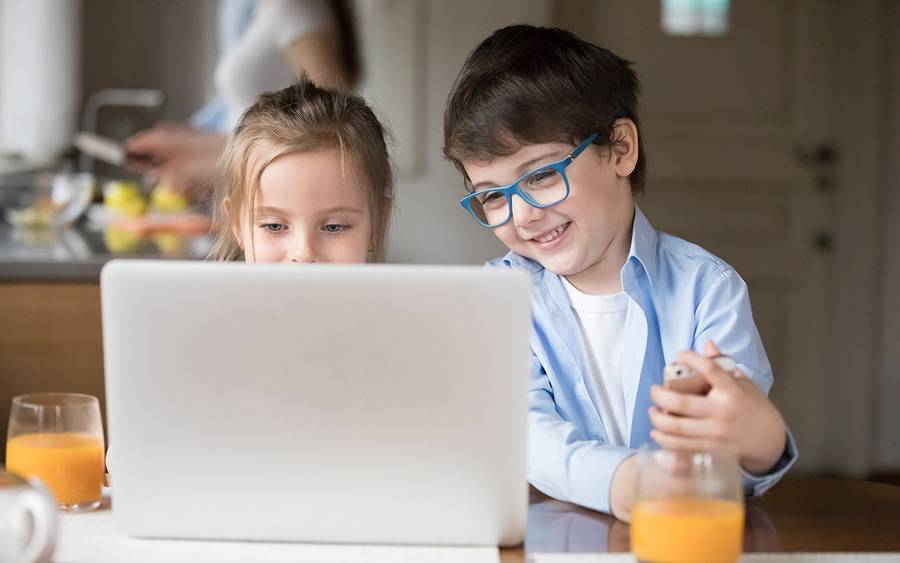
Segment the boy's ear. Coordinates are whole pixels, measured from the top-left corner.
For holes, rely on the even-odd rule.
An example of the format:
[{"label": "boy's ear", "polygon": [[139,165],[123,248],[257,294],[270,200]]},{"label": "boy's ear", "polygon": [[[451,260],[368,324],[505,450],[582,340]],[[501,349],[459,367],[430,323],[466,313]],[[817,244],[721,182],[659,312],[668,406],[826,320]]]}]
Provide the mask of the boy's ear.
[{"label": "boy's ear", "polygon": [[631,175],[635,168],[637,163],[639,151],[639,143],[637,127],[632,120],[625,118],[620,118],[615,121],[613,125],[613,137],[614,141],[612,147],[613,162],[617,176],[625,178]]},{"label": "boy's ear", "polygon": [[221,210],[228,219],[228,222],[232,230],[232,233],[242,251],[244,250],[244,246],[238,222],[233,220],[230,209],[231,197],[225,197],[222,202],[222,208]]}]

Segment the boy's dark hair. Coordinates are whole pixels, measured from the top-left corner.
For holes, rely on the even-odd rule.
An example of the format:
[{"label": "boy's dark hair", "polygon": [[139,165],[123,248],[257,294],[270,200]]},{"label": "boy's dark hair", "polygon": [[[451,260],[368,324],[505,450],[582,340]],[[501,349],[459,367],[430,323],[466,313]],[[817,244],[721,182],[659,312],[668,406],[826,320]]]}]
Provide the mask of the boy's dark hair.
[{"label": "boy's dark hair", "polygon": [[[600,133],[595,143],[612,147],[618,141],[613,126],[616,119],[627,118],[634,122],[641,140],[637,113],[639,82],[630,62],[601,47],[589,43],[562,29],[515,25],[497,30],[469,54],[452,88],[444,114],[444,153],[463,173],[462,160],[485,160],[514,153],[524,144],[551,142],[579,143],[593,132]],[[643,142],[639,142],[638,160],[630,178],[631,191],[638,195],[644,188],[646,165]]]}]

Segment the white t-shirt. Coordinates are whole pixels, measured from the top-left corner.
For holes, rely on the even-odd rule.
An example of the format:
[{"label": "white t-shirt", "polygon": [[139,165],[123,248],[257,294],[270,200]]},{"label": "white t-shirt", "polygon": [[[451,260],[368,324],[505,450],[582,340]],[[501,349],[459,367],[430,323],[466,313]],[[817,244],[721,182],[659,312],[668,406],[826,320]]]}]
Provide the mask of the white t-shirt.
[{"label": "white t-shirt", "polygon": [[610,444],[627,447],[630,433],[622,377],[622,360],[624,352],[624,329],[629,299],[625,291],[608,295],[591,295],[583,293],[570,284],[565,278],[561,277],[578,324],[582,347],[589,370],[588,389],[600,413]]},{"label": "white t-shirt", "polygon": [[284,88],[297,79],[300,68],[292,68],[285,55],[285,50],[301,37],[314,32],[333,30],[337,27],[332,12],[325,0],[259,0],[252,21],[236,43],[224,55],[216,67],[214,80],[217,92],[228,105],[229,113],[229,130],[236,124],[241,115],[263,92]]}]

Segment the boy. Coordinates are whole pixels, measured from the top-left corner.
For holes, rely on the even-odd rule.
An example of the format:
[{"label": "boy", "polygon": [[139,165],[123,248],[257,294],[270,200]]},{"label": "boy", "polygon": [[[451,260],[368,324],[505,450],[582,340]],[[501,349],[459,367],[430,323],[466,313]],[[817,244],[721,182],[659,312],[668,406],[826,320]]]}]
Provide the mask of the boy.
[{"label": "boy", "polygon": [[[513,26],[496,31],[469,55],[452,89],[444,116],[445,154],[464,175],[469,194],[460,202],[483,227],[491,228],[511,252],[489,265],[527,270],[533,278],[533,321],[529,427],[529,481],[546,494],[629,520],[633,499],[636,448],[652,439],[664,448],[733,447],[739,455],[746,493],[760,494],[777,482],[797,458],[796,448],[780,414],[766,395],[774,378],[753,320],[746,284],[729,265],[695,245],[653,229],[633,200],[644,188],[645,164],[637,117],[638,80],[628,61],[559,29]],[[663,365],[676,359],[702,374],[712,387],[705,396],[683,394],[661,387]],[[737,362],[738,370],[727,373],[709,358],[720,353],[717,345]]]}]

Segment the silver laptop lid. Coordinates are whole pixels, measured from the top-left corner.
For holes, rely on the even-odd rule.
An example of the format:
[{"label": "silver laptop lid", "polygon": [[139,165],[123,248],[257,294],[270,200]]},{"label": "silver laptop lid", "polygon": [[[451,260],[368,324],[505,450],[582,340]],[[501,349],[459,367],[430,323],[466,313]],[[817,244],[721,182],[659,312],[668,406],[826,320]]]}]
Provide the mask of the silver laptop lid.
[{"label": "silver laptop lid", "polygon": [[106,387],[114,518],[120,531],[135,536],[190,538],[425,544],[517,544],[523,537],[527,505],[526,430],[530,319],[530,284],[526,274],[469,267],[357,265],[292,266],[148,261],[112,261],[101,274]]}]

